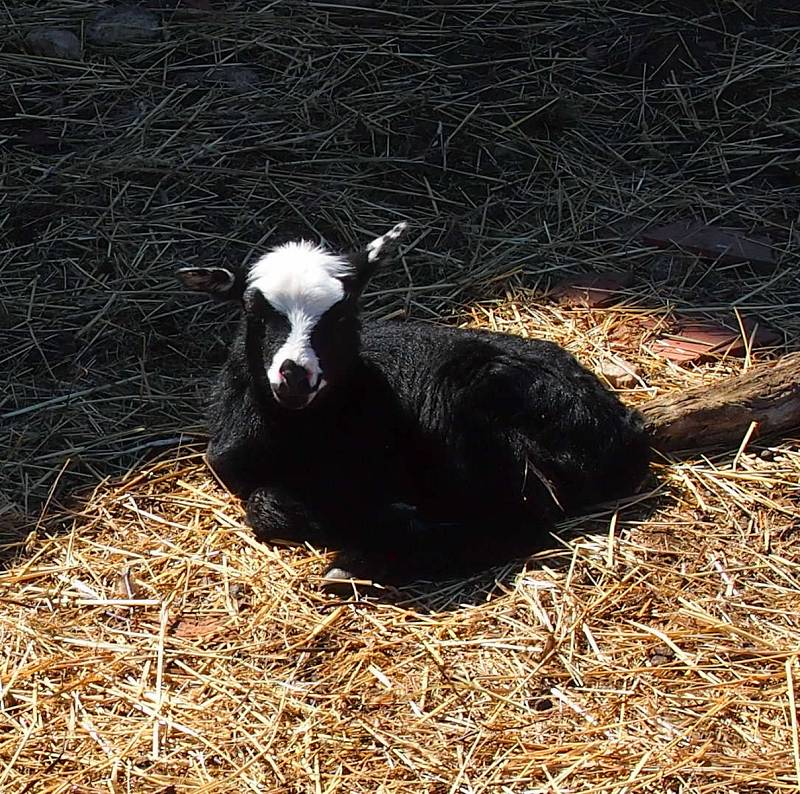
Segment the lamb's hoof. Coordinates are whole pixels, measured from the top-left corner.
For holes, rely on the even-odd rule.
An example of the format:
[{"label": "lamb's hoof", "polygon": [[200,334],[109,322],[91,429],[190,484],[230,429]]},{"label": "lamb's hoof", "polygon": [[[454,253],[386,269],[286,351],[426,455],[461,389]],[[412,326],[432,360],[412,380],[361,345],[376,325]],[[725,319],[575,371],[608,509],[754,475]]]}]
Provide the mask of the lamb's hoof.
[{"label": "lamb's hoof", "polygon": [[369,594],[375,590],[375,583],[370,579],[366,579],[353,573],[346,568],[334,565],[326,571],[321,580],[321,586],[326,592],[344,597],[360,594],[364,595]]},{"label": "lamb's hoof", "polygon": [[335,566],[333,566],[326,571],[322,578],[321,585],[322,589],[329,593],[344,596],[353,595],[357,580],[357,577],[345,569]]},{"label": "lamb's hoof", "polygon": [[358,578],[345,569],[333,565],[324,575],[323,578],[326,582],[332,582],[349,581]]}]

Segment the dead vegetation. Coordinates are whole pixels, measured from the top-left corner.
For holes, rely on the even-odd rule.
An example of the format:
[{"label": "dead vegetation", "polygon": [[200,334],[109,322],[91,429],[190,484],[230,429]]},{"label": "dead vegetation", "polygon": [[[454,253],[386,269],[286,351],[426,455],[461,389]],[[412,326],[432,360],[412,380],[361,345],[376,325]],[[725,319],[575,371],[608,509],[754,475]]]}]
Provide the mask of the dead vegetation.
[{"label": "dead vegetation", "polygon": [[315,586],[326,560],[315,550],[266,549],[253,541],[236,506],[210,483],[197,454],[147,467],[118,484],[101,486],[82,506],[33,533],[1,580],[5,791],[116,791],[666,791],[797,790],[798,763],[796,701],[800,591],[796,526],[800,455],[788,445],[757,454],[660,466],[660,491],[647,497],[655,509],[644,519],[633,510],[601,513],[572,522],[579,535],[561,549],[472,581],[417,586],[366,601],[326,597]]},{"label": "dead vegetation", "polygon": [[[196,0],[147,5],[147,30],[120,44],[98,40],[97,5],[23,2],[3,6],[2,180],[0,338],[4,383],[0,398],[0,532],[7,541],[0,583],[0,789],[11,792],[563,792],[796,791],[799,784],[800,577],[797,538],[800,461],[796,437],[772,441],[747,436],[739,448],[660,458],[648,493],[565,524],[552,552],[472,580],[407,588],[370,599],[337,600],[315,586],[326,560],[319,550],[259,547],[242,523],[241,510],[206,476],[201,459],[203,388],[224,353],[228,312],[180,296],[171,272],[179,263],[240,262],[269,241],[300,233],[348,244],[408,217],[418,231],[398,270],[381,274],[367,308],[375,316],[467,323],[556,340],[614,381],[634,404],[722,378],[797,347],[800,297],[795,253],[799,15],[764,3],[354,3],[216,4]],[[642,242],[644,230],[678,220],[723,224],[769,247],[768,270]],[[721,323],[742,340],[695,363],[678,364],[659,353],[658,339],[681,339],[688,320]],[[557,302],[556,283],[586,272],[627,274],[609,305],[587,308]],[[753,344],[753,324],[770,329],[768,350]],[[46,41],[58,42],[61,61],[42,54]]]}]

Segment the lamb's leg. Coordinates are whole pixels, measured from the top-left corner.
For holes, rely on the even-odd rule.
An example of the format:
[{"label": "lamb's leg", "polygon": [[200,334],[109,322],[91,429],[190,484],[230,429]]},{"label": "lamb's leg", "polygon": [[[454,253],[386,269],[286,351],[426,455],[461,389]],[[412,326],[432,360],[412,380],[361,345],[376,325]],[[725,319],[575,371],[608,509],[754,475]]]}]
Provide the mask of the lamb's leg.
[{"label": "lamb's leg", "polygon": [[257,538],[263,541],[285,540],[296,542],[309,542],[315,545],[325,546],[330,544],[331,536],[323,520],[310,508],[280,488],[272,486],[261,486],[252,491],[247,500],[246,511],[248,524],[252,527]]},{"label": "lamb's leg", "polygon": [[221,452],[211,442],[208,447],[206,453],[206,461],[209,467],[220,482],[232,493],[241,498],[246,499],[257,485],[261,473],[253,464],[253,460],[257,460],[258,451],[245,446],[235,448]]},{"label": "lamb's leg", "polygon": [[474,574],[494,566],[504,564],[537,551],[545,534],[539,528],[501,523],[497,520],[466,519],[456,522],[426,521],[407,510],[397,510],[388,522],[385,514],[373,534],[354,547],[348,547],[337,555],[334,564],[337,579],[343,578],[343,574],[352,578],[375,581],[384,584],[400,584],[417,579],[439,580]]}]

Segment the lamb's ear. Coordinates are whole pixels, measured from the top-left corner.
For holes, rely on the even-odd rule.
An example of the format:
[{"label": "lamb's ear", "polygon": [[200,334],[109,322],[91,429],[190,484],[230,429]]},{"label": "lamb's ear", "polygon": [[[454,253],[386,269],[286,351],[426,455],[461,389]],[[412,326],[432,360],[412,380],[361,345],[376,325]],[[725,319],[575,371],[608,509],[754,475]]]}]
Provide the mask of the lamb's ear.
[{"label": "lamb's ear", "polygon": [[399,246],[399,241],[404,235],[408,227],[408,223],[404,221],[399,223],[386,233],[367,244],[366,249],[368,262],[378,264],[391,258],[396,252]]},{"label": "lamb's ear", "polygon": [[350,291],[356,295],[360,295],[375,271],[379,266],[392,259],[397,252],[401,240],[408,228],[408,223],[404,221],[397,224],[390,230],[381,236],[374,239],[361,250],[351,257],[353,263],[355,274],[351,282]]},{"label": "lamb's ear", "polygon": [[178,269],[176,275],[185,287],[193,291],[204,292],[216,300],[224,301],[229,300],[240,300],[243,296],[245,285],[245,277],[242,271],[216,267],[210,268],[186,267]]}]

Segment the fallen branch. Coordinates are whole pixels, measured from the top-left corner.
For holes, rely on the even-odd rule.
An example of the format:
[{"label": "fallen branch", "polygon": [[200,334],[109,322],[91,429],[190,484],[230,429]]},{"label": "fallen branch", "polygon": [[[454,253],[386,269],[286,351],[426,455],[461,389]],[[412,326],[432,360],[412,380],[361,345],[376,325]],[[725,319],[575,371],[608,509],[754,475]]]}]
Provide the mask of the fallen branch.
[{"label": "fallen branch", "polygon": [[677,394],[655,399],[641,408],[654,441],[654,446],[662,451],[739,444],[753,422],[758,425],[753,436],[763,436],[787,431],[800,426],[800,353],[793,353],[779,360],[756,365],[742,375],[734,376],[716,384],[697,387]]}]

